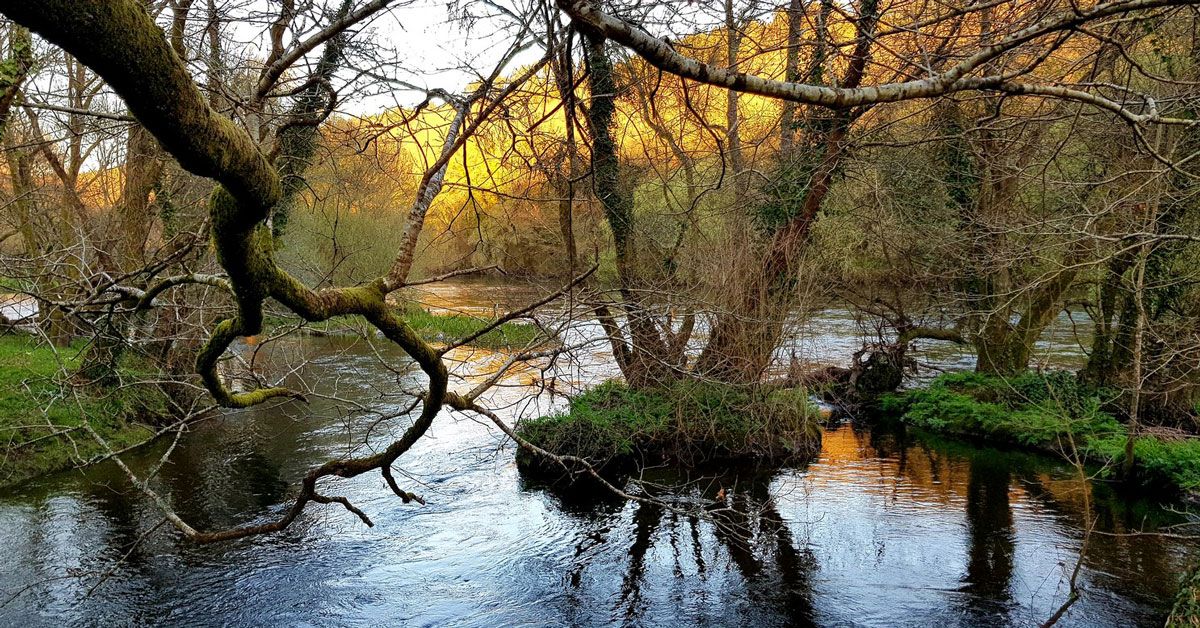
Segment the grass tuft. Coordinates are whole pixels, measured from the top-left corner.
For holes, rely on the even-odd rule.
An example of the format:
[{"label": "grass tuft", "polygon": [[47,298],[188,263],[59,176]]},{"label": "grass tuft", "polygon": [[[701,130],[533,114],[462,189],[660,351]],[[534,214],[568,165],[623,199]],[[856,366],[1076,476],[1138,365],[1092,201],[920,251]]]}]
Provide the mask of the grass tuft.
[{"label": "grass tuft", "polygon": [[[558,454],[578,456],[608,468],[626,468],[655,462],[690,466],[719,461],[781,462],[814,454],[819,448],[821,433],[819,413],[802,391],[763,392],[710,383],[682,380],[656,390],[634,390],[613,380],[573,398],[567,411],[518,423],[517,434],[542,448]],[[519,466],[559,473],[531,454],[522,451],[517,454]]]}]

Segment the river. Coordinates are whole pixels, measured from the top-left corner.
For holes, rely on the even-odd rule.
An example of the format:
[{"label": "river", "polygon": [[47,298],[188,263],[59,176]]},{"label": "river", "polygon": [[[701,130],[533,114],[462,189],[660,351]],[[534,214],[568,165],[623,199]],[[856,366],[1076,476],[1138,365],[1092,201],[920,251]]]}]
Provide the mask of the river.
[{"label": "river", "polygon": [[[713,497],[721,490],[732,508],[713,524],[638,504],[572,498],[525,483],[512,463],[512,448],[491,425],[449,412],[439,417],[429,435],[401,459],[402,485],[426,498],[427,505],[403,504],[375,475],[333,483],[325,492],[347,496],[377,523],[370,529],[339,507],[314,505],[284,533],[209,546],[191,545],[160,524],[162,517],[111,463],[41,478],[0,496],[0,544],[7,556],[0,568],[0,624],[29,626],[90,625],[719,625],[924,626],[1037,625],[1062,604],[1088,528],[1094,526],[1078,578],[1083,594],[1060,625],[1117,626],[1161,624],[1182,570],[1200,556],[1193,542],[1149,533],[1188,520],[1172,504],[1118,494],[1107,484],[1078,480],[1075,468],[1054,459],[843,425],[827,430],[820,455],[808,465],[771,472],[689,477],[658,470],[651,478],[676,490]],[[301,358],[308,363],[291,377],[313,392],[309,407],[293,403],[227,413],[200,424],[187,434],[153,483],[193,525],[208,529],[271,519],[287,505],[289,489],[308,468],[332,457],[375,447],[404,430],[403,418],[379,419],[406,404],[398,392],[413,375],[397,350],[358,339],[300,337],[265,353],[263,368],[286,373]],[[820,311],[805,325],[804,350],[831,361],[857,346],[857,327],[845,311]],[[487,401],[511,417],[560,407],[563,399],[529,392],[546,374],[533,368],[515,373]],[[451,283],[421,297],[431,307],[490,313],[508,306],[497,295],[515,299],[510,289]],[[603,350],[583,351],[562,373],[576,386],[592,383],[614,372]],[[505,355],[463,348],[453,355],[473,375],[455,383],[462,388],[479,377],[479,364],[501,363]],[[137,469],[155,463],[165,444],[129,458]],[[1044,347],[1048,360],[1069,360],[1071,352],[1051,342]],[[963,358],[939,353],[930,360],[953,366]],[[349,435],[374,432],[366,446]]]}]

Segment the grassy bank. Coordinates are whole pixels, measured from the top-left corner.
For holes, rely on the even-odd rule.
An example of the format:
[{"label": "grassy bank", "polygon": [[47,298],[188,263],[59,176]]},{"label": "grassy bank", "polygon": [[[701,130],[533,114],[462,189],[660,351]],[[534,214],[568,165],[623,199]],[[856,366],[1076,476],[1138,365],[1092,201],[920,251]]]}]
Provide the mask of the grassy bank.
[{"label": "grassy bank", "polygon": [[1181,584],[1181,588],[1175,599],[1171,612],[1165,624],[1168,628],[1200,627],[1200,566],[1196,566],[1188,573]]},{"label": "grassy bank", "polygon": [[[1059,454],[1077,450],[1085,460],[1101,466],[1101,473],[1112,478],[1121,466],[1128,435],[1127,427],[1105,409],[1116,400],[1116,392],[1084,386],[1069,372],[1054,372],[1043,374],[1030,372],[1015,377],[1002,378],[974,373],[953,373],[940,376],[926,388],[885,396],[880,407],[885,416],[896,416],[907,425],[932,432],[985,440]],[[1145,486],[1193,494],[1200,493],[1200,439],[1170,438],[1155,433],[1135,437],[1133,480]]]},{"label": "grassy bank", "polygon": [[[489,325],[492,320],[460,314],[434,314],[413,304],[402,308],[397,308],[397,313],[419,334],[427,341],[440,344],[452,344],[474,335]],[[473,340],[468,344],[478,347],[492,349],[520,349],[545,340],[541,331],[537,326],[530,323],[509,321]],[[336,334],[366,329],[360,319],[339,318],[310,325],[309,328],[324,333]],[[297,324],[299,319],[269,316],[267,322],[269,327],[279,327]]]},{"label": "grassy bank", "polygon": [[[622,469],[657,463],[696,466],[718,461],[777,462],[813,455],[820,447],[819,414],[802,391],[758,392],[709,383],[681,381],[657,390],[632,390],[619,382],[608,382],[574,398],[565,412],[520,422],[516,429],[521,437],[551,452],[578,456],[609,469]],[[521,450],[517,459],[520,467],[554,473],[562,471]]]},{"label": "grassy bank", "polygon": [[[460,341],[477,333],[490,324],[491,320],[460,314],[434,314],[421,308],[413,306],[405,309],[402,314],[407,323],[418,333],[431,342],[451,344]],[[538,327],[530,323],[509,321],[471,341],[471,345],[485,348],[498,349],[524,348],[538,341],[542,334]]]},{"label": "grassy bank", "polygon": [[102,453],[101,447],[80,428],[82,416],[86,416],[91,426],[115,447],[124,447],[141,442],[153,432],[144,424],[154,422],[167,414],[167,400],[155,386],[129,386],[100,395],[62,384],[61,376],[64,367],[71,372],[77,366],[79,347],[56,350],[25,334],[0,335],[0,486],[8,486],[35,476],[68,468]]}]

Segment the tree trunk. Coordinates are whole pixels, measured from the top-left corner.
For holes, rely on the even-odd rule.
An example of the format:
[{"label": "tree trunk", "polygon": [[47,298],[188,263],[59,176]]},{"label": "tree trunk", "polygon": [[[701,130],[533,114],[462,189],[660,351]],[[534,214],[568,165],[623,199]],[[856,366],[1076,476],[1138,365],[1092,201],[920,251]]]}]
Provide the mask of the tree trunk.
[{"label": "tree trunk", "polygon": [[558,177],[560,184],[557,192],[560,196],[558,211],[559,228],[568,262],[568,277],[575,277],[577,265],[577,251],[574,230],[574,211],[575,183],[579,175],[579,171],[575,133],[575,91],[572,57],[572,38],[568,37],[566,45],[552,66],[558,91],[563,104],[565,131],[564,145],[566,168],[565,176]]},{"label": "tree trunk", "polygon": [[[733,303],[730,311],[718,313],[708,343],[697,360],[696,369],[708,377],[741,383],[757,381],[770,364],[781,339],[787,314],[792,305],[792,281],[821,207],[828,195],[843,158],[850,125],[861,112],[843,108],[835,110],[829,115],[812,121],[809,135],[817,157],[806,162],[813,164],[810,169],[785,157],[781,172],[784,177],[807,177],[799,198],[781,198],[783,224],[774,230],[759,270],[751,274],[742,285],[732,287],[739,296]],[[877,0],[863,0],[859,7],[859,17],[856,23],[856,44],[840,84],[848,88],[859,87],[866,72],[878,11]],[[822,70],[817,58],[809,74],[819,78]]]},{"label": "tree trunk", "polygon": [[[747,173],[741,146],[739,115],[739,92],[733,89],[726,89],[726,148],[729,155],[729,167],[732,174],[733,190],[736,196],[740,197],[745,193],[747,186]],[[733,8],[733,0],[725,0],[726,56],[726,67],[732,71],[737,67],[742,36],[740,20],[736,19]]]},{"label": "tree trunk", "polygon": [[603,207],[613,238],[621,301],[620,307],[625,319],[627,338],[609,315],[601,319],[608,334],[628,385],[635,388],[649,387],[669,380],[673,375],[674,365],[668,362],[669,348],[661,335],[640,287],[634,252],[634,226],[633,197],[622,186],[617,145],[612,133],[615,109],[615,84],[613,67],[602,38],[588,37],[587,42],[591,104],[587,112],[592,139],[592,175],[595,194]]},{"label": "tree trunk", "polygon": [[[799,64],[800,33],[802,26],[803,5],[802,0],[790,0],[787,11],[787,24],[785,68],[785,81],[796,82],[800,81]],[[782,106],[780,121],[780,154],[782,159],[788,159],[791,155],[795,141],[796,127],[796,116],[797,104],[791,101],[785,101]]]}]

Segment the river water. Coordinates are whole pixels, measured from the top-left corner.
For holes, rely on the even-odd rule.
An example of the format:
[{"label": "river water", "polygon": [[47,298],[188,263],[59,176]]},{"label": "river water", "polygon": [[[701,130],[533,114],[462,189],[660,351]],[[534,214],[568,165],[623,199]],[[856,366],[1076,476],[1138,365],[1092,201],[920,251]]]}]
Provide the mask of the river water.
[{"label": "river water", "polygon": [[[329,483],[326,493],[347,496],[377,523],[370,529],[337,506],[313,506],[282,534],[208,546],[189,545],[160,523],[162,517],[111,464],[49,476],[0,495],[0,544],[7,556],[0,568],[0,623],[7,625],[717,625],[926,626],[1037,625],[1065,601],[1087,528],[1093,529],[1077,580],[1084,596],[1069,609],[1062,626],[1160,625],[1182,571],[1200,556],[1192,541],[1152,533],[1189,520],[1174,504],[1118,494],[1104,483],[1078,480],[1076,468],[1055,459],[842,425],[827,430],[820,455],[808,465],[766,473],[745,472],[691,477],[653,470],[650,478],[676,491],[714,498],[721,490],[730,508],[710,519],[693,520],[646,505],[574,498],[525,483],[512,463],[512,449],[492,426],[449,412],[439,417],[429,435],[400,460],[405,487],[424,496],[428,505],[402,504],[375,475]],[[290,377],[312,393],[310,406],[288,404],[223,414],[192,429],[153,483],[187,521],[206,530],[274,518],[287,505],[289,490],[307,469],[335,456],[368,450],[404,431],[405,418],[379,418],[406,406],[398,391],[415,380],[411,366],[396,350],[359,339],[303,337],[264,353],[263,369],[283,373],[301,358],[308,363]],[[515,373],[487,401],[510,417],[542,413],[561,405],[562,398],[530,393],[550,372],[532,369]],[[804,351],[835,361],[838,350],[857,348],[857,328],[846,313],[827,309],[807,323]],[[505,306],[479,286],[451,285],[421,298],[432,306],[487,313]],[[577,386],[613,375],[610,361],[599,347],[554,372]],[[505,355],[466,349],[455,352],[463,389]],[[162,447],[129,458],[143,470],[162,454]],[[1070,350],[1046,344],[1047,360],[1070,360]],[[963,358],[937,353],[929,360],[954,366]],[[374,434],[366,446],[350,435]]]}]

